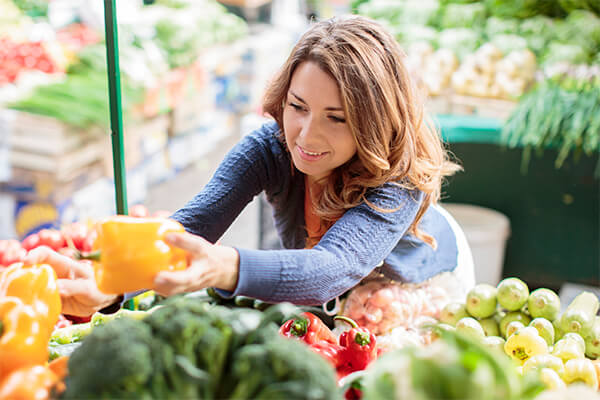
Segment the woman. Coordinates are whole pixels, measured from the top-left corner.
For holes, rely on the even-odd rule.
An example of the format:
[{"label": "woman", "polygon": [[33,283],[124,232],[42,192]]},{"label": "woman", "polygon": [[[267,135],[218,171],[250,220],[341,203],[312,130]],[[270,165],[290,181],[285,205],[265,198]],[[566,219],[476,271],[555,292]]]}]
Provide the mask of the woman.
[{"label": "woman", "polygon": [[[271,302],[289,301],[298,304],[323,304],[358,286],[362,289],[375,279],[377,283],[366,299],[383,289],[392,289],[385,301],[391,304],[399,293],[433,285],[445,293],[434,308],[438,311],[452,296],[463,296],[473,283],[472,259],[461,231],[449,215],[437,206],[443,177],[453,173],[460,168],[449,160],[437,133],[424,119],[423,104],[415,92],[404,63],[404,55],[396,41],[376,23],[363,16],[329,20],[315,24],[301,38],[267,90],[262,109],[275,120],[243,138],[227,155],[206,187],[172,218],[182,223],[188,233],[168,236],[170,244],[188,250],[192,260],[189,268],[179,272],[162,272],[156,276],[154,290],[166,296],[215,286],[224,296],[243,295]],[[274,209],[275,224],[285,250],[250,250],[210,244],[216,242],[248,203],[263,190]],[[356,289],[354,299],[366,295]]]}]

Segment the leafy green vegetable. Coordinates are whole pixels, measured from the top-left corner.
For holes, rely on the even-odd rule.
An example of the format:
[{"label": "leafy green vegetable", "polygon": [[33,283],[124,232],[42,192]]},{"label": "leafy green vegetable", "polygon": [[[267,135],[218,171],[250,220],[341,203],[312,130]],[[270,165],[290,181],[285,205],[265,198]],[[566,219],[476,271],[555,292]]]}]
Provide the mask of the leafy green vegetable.
[{"label": "leafy green vegetable", "polygon": [[584,77],[575,77],[567,73],[556,76],[541,83],[535,88],[522,97],[518,105],[505,124],[502,131],[502,140],[507,146],[512,147],[522,146],[524,148],[522,170],[526,170],[532,151],[542,152],[547,148],[554,148],[559,151],[555,162],[556,168],[560,168],[571,153],[577,154],[582,152],[589,156],[600,153],[600,118],[597,110],[600,109],[600,75],[589,74]]},{"label": "leafy green vegetable", "polygon": [[499,354],[494,353],[480,343],[454,332],[440,332],[442,338],[425,348],[406,348],[385,354],[372,365],[362,377],[363,400],[382,400],[403,398],[419,400],[447,399],[522,400],[534,398],[544,387],[537,377],[521,379],[508,359]]},{"label": "leafy green vegetable", "polygon": [[484,5],[480,3],[474,3],[470,4],[451,4],[447,5],[442,13],[441,22],[441,29],[456,28],[476,28],[483,29],[486,21],[486,10]]},{"label": "leafy green vegetable", "polygon": [[479,48],[481,41],[481,36],[477,31],[465,28],[457,28],[453,29],[447,29],[441,32],[438,39],[439,48],[447,48],[453,51],[457,56],[462,61],[467,55],[475,52],[475,50]]},{"label": "leafy green vegetable", "polygon": [[500,18],[492,16],[486,20],[485,33],[489,39],[499,34],[514,34],[518,32],[519,26],[519,20],[510,18]]},{"label": "leafy green vegetable", "polygon": [[589,59],[588,53],[582,45],[576,44],[566,44],[558,42],[551,42],[548,46],[546,53],[543,57],[542,64],[549,65],[559,62],[565,62],[571,64],[576,64],[587,63]]},{"label": "leafy green vegetable", "polygon": [[558,3],[556,0],[544,0],[546,1],[534,0],[508,1],[501,0],[483,0],[490,14],[498,17],[507,18],[515,18],[524,19],[533,17],[542,14],[549,16],[558,17],[564,16],[564,10]]}]

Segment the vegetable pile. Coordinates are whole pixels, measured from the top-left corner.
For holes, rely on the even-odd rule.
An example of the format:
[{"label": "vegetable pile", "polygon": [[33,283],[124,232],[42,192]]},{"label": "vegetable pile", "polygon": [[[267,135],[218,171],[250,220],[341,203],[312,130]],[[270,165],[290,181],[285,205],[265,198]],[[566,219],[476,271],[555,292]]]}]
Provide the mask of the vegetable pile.
[{"label": "vegetable pile", "polygon": [[236,310],[212,305],[194,298],[176,297],[169,300],[143,320],[120,318],[93,329],[69,358],[69,375],[66,380],[65,398],[248,398],[327,399],[339,399],[334,370],[324,360],[301,343],[281,337],[278,332],[278,326],[284,318],[296,314],[298,310],[287,304],[274,306],[264,313],[247,309]]},{"label": "vegetable pile", "polygon": [[0,398],[7,399],[48,397],[50,392],[58,387],[64,375],[64,369],[57,370],[45,364],[48,359],[48,341],[61,310],[61,300],[58,290],[56,274],[49,265],[26,265],[16,263],[0,272],[0,360]]},{"label": "vegetable pile", "polygon": [[488,399],[501,400],[520,400],[533,399],[544,388],[534,376],[526,379],[520,377],[507,359],[487,348],[475,340],[457,333],[440,331],[441,339],[424,348],[411,347],[386,353],[380,358],[361,376],[355,378],[354,385],[359,386],[365,400],[409,399],[422,400],[447,399],[474,400]]},{"label": "vegetable pile", "polygon": [[[426,68],[413,69],[424,82],[429,94],[433,96],[445,94],[445,89],[452,88],[458,93],[473,96],[515,100],[528,91],[538,65],[545,67],[561,62],[572,64],[598,64],[600,51],[600,19],[597,6],[584,1],[570,2],[531,0],[515,2],[488,0],[481,2],[457,0],[406,0],[402,1],[370,0],[356,5],[357,13],[377,19],[390,29],[402,45],[406,46],[409,59],[417,57]],[[447,66],[455,64],[445,53],[443,58],[433,57],[423,61],[423,45],[431,47],[427,55],[440,51],[444,53],[451,52],[461,65],[448,70]],[[495,52],[481,51],[482,46],[493,46]]]},{"label": "vegetable pile", "polygon": [[539,374],[548,389],[557,389],[576,382],[582,382],[595,390],[599,390],[600,352],[600,317],[596,316],[600,305],[597,296],[589,292],[582,292],[569,304],[564,313],[560,315],[560,299],[551,289],[540,288],[530,293],[526,284],[518,278],[506,278],[495,287],[487,284],[476,285],[468,294],[465,303],[451,303],[446,306],[440,315],[438,328],[458,332],[481,342],[485,345],[509,356],[522,374],[534,371]]}]

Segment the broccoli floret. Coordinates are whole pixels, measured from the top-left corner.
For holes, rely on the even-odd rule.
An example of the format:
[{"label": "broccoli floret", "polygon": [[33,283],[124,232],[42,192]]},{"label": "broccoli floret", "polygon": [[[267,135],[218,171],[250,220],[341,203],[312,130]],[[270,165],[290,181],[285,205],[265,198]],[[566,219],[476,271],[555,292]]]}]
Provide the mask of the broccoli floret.
[{"label": "broccoli floret", "polygon": [[225,308],[211,306],[203,302],[179,297],[168,302],[166,306],[154,312],[146,321],[151,326],[153,334],[156,338],[167,344],[175,355],[175,367],[167,366],[164,370],[174,391],[185,397],[197,397],[210,398],[219,384],[225,367],[227,363],[233,332],[227,321],[230,311]]},{"label": "broccoli floret", "polygon": [[277,336],[273,336],[263,343],[247,345],[241,348],[232,362],[232,378],[237,384],[226,398],[289,399],[339,399],[340,395],[336,385],[335,371],[324,359],[309,349],[305,344]]},{"label": "broccoli floret", "polygon": [[66,380],[67,386],[64,398],[69,399],[96,398],[142,398],[147,397],[145,385],[153,372],[151,352],[153,339],[150,327],[140,321],[128,319],[120,319],[96,328],[86,337],[80,347],[73,352],[69,360],[69,369],[70,373]]}]

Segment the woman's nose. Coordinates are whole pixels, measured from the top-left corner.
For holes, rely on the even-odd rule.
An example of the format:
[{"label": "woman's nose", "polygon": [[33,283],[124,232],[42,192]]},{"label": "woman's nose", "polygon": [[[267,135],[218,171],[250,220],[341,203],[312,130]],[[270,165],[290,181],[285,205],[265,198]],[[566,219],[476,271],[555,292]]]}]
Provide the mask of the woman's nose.
[{"label": "woman's nose", "polygon": [[312,116],[308,116],[303,122],[300,133],[300,137],[305,140],[305,145],[309,141],[314,140],[318,135],[319,128],[315,120]]}]

